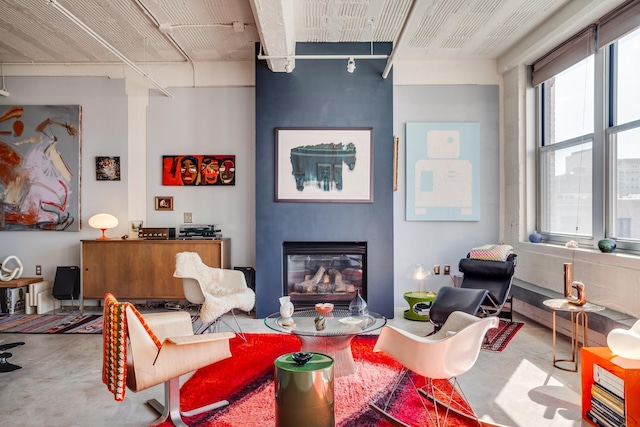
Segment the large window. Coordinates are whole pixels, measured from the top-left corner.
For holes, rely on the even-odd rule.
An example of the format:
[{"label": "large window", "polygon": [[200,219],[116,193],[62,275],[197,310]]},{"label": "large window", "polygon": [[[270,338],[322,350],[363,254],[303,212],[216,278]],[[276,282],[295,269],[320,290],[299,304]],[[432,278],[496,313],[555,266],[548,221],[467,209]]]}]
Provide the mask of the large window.
[{"label": "large window", "polygon": [[560,234],[590,236],[592,231],[592,146],[594,123],[594,62],[592,55],[543,83],[544,135],[540,152],[540,184],[542,197],[540,230],[550,233]]},{"label": "large window", "polygon": [[611,154],[611,179],[609,203],[611,207],[608,234],[615,239],[640,241],[640,29],[624,37],[609,48],[612,61],[612,71],[611,90],[613,94],[609,126],[607,130],[608,150]]},{"label": "large window", "polygon": [[619,247],[640,250],[640,29],[637,29],[553,75],[538,86],[540,143],[538,154],[538,211],[536,228],[549,240],[565,241],[571,239],[592,244],[603,237],[616,238]]}]

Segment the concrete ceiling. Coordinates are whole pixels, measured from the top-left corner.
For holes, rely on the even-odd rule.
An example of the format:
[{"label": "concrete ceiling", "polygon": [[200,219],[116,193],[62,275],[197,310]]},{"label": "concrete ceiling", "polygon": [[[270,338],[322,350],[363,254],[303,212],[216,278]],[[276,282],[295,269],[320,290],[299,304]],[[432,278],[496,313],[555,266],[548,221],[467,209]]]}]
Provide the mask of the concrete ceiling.
[{"label": "concrete ceiling", "polygon": [[[496,59],[568,4],[571,0],[0,0],[0,62],[7,64],[22,63],[63,64],[120,62],[123,57],[138,65],[157,63],[228,61],[252,61],[255,57],[254,44],[261,41],[263,53],[273,57],[294,55],[296,42],[394,42],[396,60],[463,60]],[[284,71],[286,60],[272,60],[269,64],[273,71]],[[89,35],[88,30],[114,48],[110,50]]]}]

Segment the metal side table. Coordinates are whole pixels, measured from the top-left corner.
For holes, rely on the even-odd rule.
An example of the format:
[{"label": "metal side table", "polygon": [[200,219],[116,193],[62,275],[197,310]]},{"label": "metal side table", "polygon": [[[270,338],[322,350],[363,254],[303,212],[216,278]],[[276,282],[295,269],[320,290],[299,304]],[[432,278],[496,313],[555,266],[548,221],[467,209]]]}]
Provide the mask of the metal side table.
[{"label": "metal side table", "polygon": [[[578,372],[578,364],[580,340],[580,327],[582,327],[582,339],[583,347],[588,346],[588,313],[602,311],[605,307],[589,303],[588,302],[581,306],[569,303],[567,299],[550,299],[544,301],[543,304],[552,310],[553,353],[553,365],[557,368],[572,372]],[[556,313],[559,311],[565,311],[570,313],[571,333],[571,342],[572,350],[571,359],[559,359],[556,355]],[[562,366],[558,363],[573,363],[573,368]]]}]

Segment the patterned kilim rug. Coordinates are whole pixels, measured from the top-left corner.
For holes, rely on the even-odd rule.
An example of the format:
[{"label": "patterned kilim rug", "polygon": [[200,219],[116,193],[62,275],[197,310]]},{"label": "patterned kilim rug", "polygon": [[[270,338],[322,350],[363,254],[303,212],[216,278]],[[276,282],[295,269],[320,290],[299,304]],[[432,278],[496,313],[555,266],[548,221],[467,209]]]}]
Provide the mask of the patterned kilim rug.
[{"label": "patterned kilim rug", "polygon": [[[102,334],[103,324],[103,318],[102,314],[73,315],[67,314],[20,314],[16,315],[0,315],[0,333],[50,334]],[[196,322],[200,316],[192,316],[192,322]]]},{"label": "patterned kilim rug", "polygon": [[520,329],[521,329],[524,324],[523,322],[509,322],[501,319],[497,328],[491,329],[487,332],[485,341],[482,346],[482,350],[493,352],[502,352]]},{"label": "patterned kilim rug", "polygon": [[20,315],[8,315],[0,316],[0,332],[7,333],[53,334],[75,333],[96,334],[101,334],[103,321],[101,314],[82,315],[52,314],[43,315],[33,314],[27,315],[24,314]]}]

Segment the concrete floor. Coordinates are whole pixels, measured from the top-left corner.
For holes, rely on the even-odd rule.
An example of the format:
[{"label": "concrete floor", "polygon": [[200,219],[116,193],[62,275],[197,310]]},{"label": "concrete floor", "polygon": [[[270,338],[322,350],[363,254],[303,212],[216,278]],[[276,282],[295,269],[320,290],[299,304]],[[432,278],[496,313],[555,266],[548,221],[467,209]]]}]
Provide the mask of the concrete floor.
[{"label": "concrete floor", "polygon": [[[153,398],[163,401],[163,385],[137,393],[128,391],[123,402],[116,402],[101,381],[102,336],[77,334],[55,335],[0,334],[0,343],[24,341],[25,345],[10,350],[13,355],[9,362],[22,366],[18,371],[0,374],[0,426],[148,426],[157,415],[143,402]],[[525,320],[525,325],[502,353],[481,352],[478,361],[470,371],[458,378],[473,408],[481,419],[508,426],[531,426],[539,427],[588,426],[581,419],[581,395],[580,374],[554,368],[552,364],[552,337],[549,329],[516,314],[515,320]],[[396,318],[388,323],[424,335],[432,328],[428,323],[409,321],[403,318],[403,308],[396,308]],[[272,332],[264,326],[263,321],[241,313],[238,317],[245,332]],[[569,355],[570,347],[568,339],[559,339],[558,355]],[[260,425],[253,420],[250,425]]]}]

